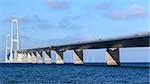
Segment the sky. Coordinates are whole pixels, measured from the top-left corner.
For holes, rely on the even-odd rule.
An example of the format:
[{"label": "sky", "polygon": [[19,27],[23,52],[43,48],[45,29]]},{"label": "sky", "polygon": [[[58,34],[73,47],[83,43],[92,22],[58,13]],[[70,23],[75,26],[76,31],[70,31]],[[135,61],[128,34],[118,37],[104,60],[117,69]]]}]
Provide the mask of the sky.
[{"label": "sky", "polygon": [[[21,49],[41,47],[60,44],[74,43],[78,42],[109,38],[114,37],[128,35],[137,33],[142,32],[146,32],[150,31],[149,21],[150,17],[150,13],[149,0],[0,0],[0,61],[4,61],[5,53],[6,37],[9,32],[10,34],[10,21],[13,17],[19,19],[20,46]],[[150,58],[149,52],[150,48],[120,48],[120,54],[121,62],[149,62]],[[99,49],[95,50],[84,50],[84,62],[92,62],[91,58],[96,62],[105,62],[105,49]],[[73,51],[66,51],[64,56],[65,62],[72,62]],[[55,58],[55,53],[53,50],[52,55],[52,61],[55,61],[56,57]]]}]

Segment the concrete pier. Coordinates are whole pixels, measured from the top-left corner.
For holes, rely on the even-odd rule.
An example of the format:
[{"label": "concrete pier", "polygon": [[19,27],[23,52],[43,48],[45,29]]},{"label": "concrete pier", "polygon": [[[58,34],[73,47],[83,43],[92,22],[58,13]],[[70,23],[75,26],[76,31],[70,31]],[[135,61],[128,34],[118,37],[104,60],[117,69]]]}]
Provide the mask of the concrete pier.
[{"label": "concrete pier", "polygon": [[37,61],[36,56],[36,52],[33,52],[31,53],[32,61],[33,64],[37,63],[36,59]]},{"label": "concrete pier", "polygon": [[116,66],[120,65],[119,52],[119,48],[117,48],[113,50],[109,48],[107,48],[106,53],[106,64],[108,65],[112,65]]},{"label": "concrete pier", "polygon": [[23,54],[21,53],[16,54],[18,55],[17,58],[17,63],[22,63],[22,60]]},{"label": "concrete pier", "polygon": [[17,58],[18,58],[18,54],[15,50],[14,53],[14,63],[18,63]]},{"label": "concrete pier", "polygon": [[63,51],[56,51],[56,64],[64,64],[63,53]]},{"label": "concrete pier", "polygon": [[44,63],[47,64],[51,64],[51,51],[45,51],[45,56]]},{"label": "concrete pier", "polygon": [[83,59],[83,50],[78,50],[80,51],[74,50],[74,64],[84,64]]},{"label": "concrete pier", "polygon": [[24,53],[20,53],[22,54],[22,63],[26,62],[25,61],[25,58]]},{"label": "concrete pier", "polygon": [[42,51],[38,51],[37,54],[37,62],[38,64],[43,63],[42,58]]},{"label": "concrete pier", "polygon": [[28,53],[23,54],[25,55],[25,63],[29,62],[27,61],[28,57]]},{"label": "concrete pier", "polygon": [[27,54],[27,63],[32,63],[32,57],[30,52],[28,53]]},{"label": "concrete pier", "polygon": [[27,54],[25,53],[21,54],[23,55],[22,59],[22,63],[27,63]]}]

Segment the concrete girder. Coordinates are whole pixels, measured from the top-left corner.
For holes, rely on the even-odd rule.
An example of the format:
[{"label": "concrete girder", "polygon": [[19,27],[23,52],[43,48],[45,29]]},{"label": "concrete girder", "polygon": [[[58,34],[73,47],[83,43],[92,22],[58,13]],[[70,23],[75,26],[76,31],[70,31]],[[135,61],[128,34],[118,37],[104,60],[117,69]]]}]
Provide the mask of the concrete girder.
[{"label": "concrete girder", "polygon": [[45,56],[44,63],[47,64],[51,64],[51,51],[45,51]]},{"label": "concrete girder", "polygon": [[56,51],[56,64],[64,64],[63,53],[63,51]]},{"label": "concrete girder", "polygon": [[17,63],[22,63],[22,57],[23,57],[22,53],[17,53]]},{"label": "concrete girder", "polygon": [[117,48],[113,50],[112,50],[109,48],[107,48],[106,53],[106,64],[109,65],[117,66],[120,65],[119,51],[119,48]]},{"label": "concrete girder", "polygon": [[74,50],[74,64],[84,64],[83,59],[83,50],[78,50],[80,51]]},{"label": "concrete girder", "polygon": [[32,62],[34,64],[38,62],[35,60],[37,60],[36,53],[37,52],[31,52]]},{"label": "concrete girder", "polygon": [[42,51],[38,51],[37,54],[37,63],[39,64],[43,63],[42,56]]},{"label": "concrete girder", "polygon": [[30,52],[28,52],[27,55],[27,63],[32,63],[32,57]]}]

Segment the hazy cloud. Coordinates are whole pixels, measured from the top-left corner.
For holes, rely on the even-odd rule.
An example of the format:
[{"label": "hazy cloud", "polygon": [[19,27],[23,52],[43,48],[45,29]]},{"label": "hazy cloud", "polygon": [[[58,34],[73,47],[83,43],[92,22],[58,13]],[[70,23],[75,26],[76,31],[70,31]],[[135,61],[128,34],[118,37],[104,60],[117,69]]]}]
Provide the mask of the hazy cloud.
[{"label": "hazy cloud", "polygon": [[108,17],[112,19],[128,19],[129,17],[129,16],[126,12],[122,11],[116,11],[114,12],[113,12],[109,14],[105,15]]},{"label": "hazy cloud", "polygon": [[[31,26],[31,25],[35,27],[33,28],[37,28],[44,29],[51,28],[53,26],[52,22],[48,19],[47,18],[43,18],[37,15],[31,15],[33,16],[29,16],[17,17],[17,20],[18,19],[20,24],[22,24],[30,26]],[[11,19],[16,18],[16,17],[9,17],[5,19],[1,22],[6,23],[10,23]]]},{"label": "hazy cloud", "polygon": [[20,23],[25,24],[33,24],[31,23],[35,24],[43,22],[47,22],[49,20],[47,19],[39,17],[41,16],[35,15],[31,15],[33,16],[25,16],[20,18]]},{"label": "hazy cloud", "polygon": [[147,16],[148,14],[148,12],[142,5],[138,4],[132,4],[134,5],[130,6],[128,10],[129,10],[129,13],[130,11],[132,15],[137,16]]},{"label": "hazy cloud", "polygon": [[21,22],[23,24],[31,24],[33,22],[32,17],[26,16],[23,17],[19,19],[21,20],[18,22]]},{"label": "hazy cloud", "polygon": [[21,34],[20,37],[21,39],[32,40],[32,38],[28,36],[24,35]]},{"label": "hazy cloud", "polygon": [[90,9],[94,10],[98,10],[107,9],[111,7],[111,4],[109,3],[104,2],[106,3],[99,3],[89,6]]},{"label": "hazy cloud", "polygon": [[7,17],[7,18],[2,20],[1,22],[4,23],[10,23],[12,19],[18,19],[20,18],[13,16],[9,16],[11,17]]},{"label": "hazy cloud", "polygon": [[[34,15],[30,16],[26,16],[16,18],[18,19],[20,24],[25,26],[22,27],[26,28],[24,27],[29,28],[30,28],[34,29],[32,28],[43,29],[55,28],[66,29],[77,29],[81,28],[81,26],[79,22],[79,21],[81,18],[81,16],[80,15],[68,16],[64,16],[60,21],[59,19],[56,23],[46,18],[43,18],[37,15]],[[8,24],[9,23],[10,25],[10,20],[14,18],[15,17],[7,17],[7,18],[3,20],[3,22]]]},{"label": "hazy cloud", "polygon": [[111,19],[128,19],[136,17],[148,17],[149,16],[148,12],[142,5],[138,4],[134,4],[130,6],[127,10],[115,11],[111,12],[108,14],[105,15]]},{"label": "hazy cloud", "polygon": [[46,45],[54,45],[61,44],[59,45],[64,44],[75,43],[87,41],[99,40],[97,39],[96,38],[96,37],[92,35],[87,35],[77,34],[73,34],[75,35],[70,35],[60,38],[58,38],[46,40],[41,41],[41,43],[42,43]]},{"label": "hazy cloud", "polygon": [[79,15],[75,15],[77,16],[64,16],[64,18],[58,22],[58,27],[62,28],[71,29],[77,29],[81,28],[81,26],[79,22],[79,19],[82,17]]},{"label": "hazy cloud", "polygon": [[15,18],[16,19],[18,19],[20,23],[24,24],[28,24],[37,22],[41,22],[42,18],[41,20],[40,17],[38,15],[34,15],[32,16],[28,16],[18,17],[12,16],[5,18],[7,19],[2,20],[3,23],[10,23],[11,20]]},{"label": "hazy cloud", "polygon": [[54,9],[63,10],[68,9],[68,3],[66,2],[61,2],[57,0],[46,0],[48,5],[49,5],[49,7]]},{"label": "hazy cloud", "polygon": [[43,29],[47,29],[52,28],[54,24],[52,24],[49,22],[44,22],[46,23],[41,23],[37,25],[37,27]]}]

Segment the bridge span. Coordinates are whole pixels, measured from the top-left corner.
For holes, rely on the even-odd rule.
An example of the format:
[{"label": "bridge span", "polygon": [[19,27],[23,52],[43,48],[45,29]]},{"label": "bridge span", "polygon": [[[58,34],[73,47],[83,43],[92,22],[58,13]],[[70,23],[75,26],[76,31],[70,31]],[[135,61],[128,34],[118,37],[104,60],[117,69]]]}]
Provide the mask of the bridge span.
[{"label": "bridge span", "polygon": [[[95,40],[97,41],[81,42],[68,44],[60,45],[56,45],[40,48],[26,49],[14,51],[16,52],[15,57],[14,63],[36,63],[41,64],[39,63],[51,64],[51,51],[56,51],[56,64],[64,64],[63,52],[67,51],[68,50],[73,50],[74,52],[74,64],[84,64],[83,57],[83,50],[86,49],[102,49],[106,48],[106,64],[109,65],[120,65],[120,57],[119,48],[136,47],[148,47],[150,46],[150,42],[149,40],[150,36],[150,32],[146,32],[142,33],[139,33],[134,35],[130,35],[121,37],[105,39]],[[43,53],[42,55],[43,51],[45,53],[44,57],[44,61],[42,61]]]}]

